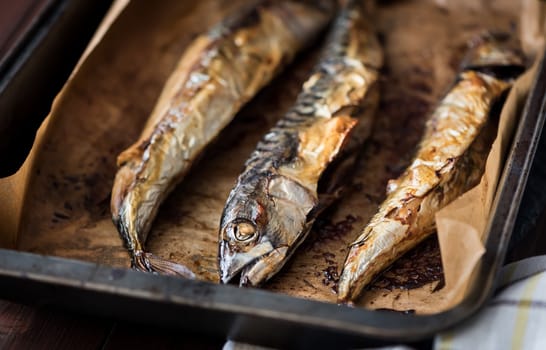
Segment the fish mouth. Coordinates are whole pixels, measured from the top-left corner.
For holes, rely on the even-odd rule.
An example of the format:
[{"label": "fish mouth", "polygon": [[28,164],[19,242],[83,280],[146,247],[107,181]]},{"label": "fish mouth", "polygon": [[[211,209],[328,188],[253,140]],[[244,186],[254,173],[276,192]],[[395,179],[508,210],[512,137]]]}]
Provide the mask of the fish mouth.
[{"label": "fish mouth", "polygon": [[268,280],[280,270],[288,258],[288,246],[282,246],[277,248],[276,248],[267,254],[251,262],[242,270],[240,280],[240,287],[256,287]]},{"label": "fish mouth", "polygon": [[260,285],[274,275],[284,264],[287,259],[288,246],[283,246],[275,248],[269,241],[262,242],[245,252],[231,252],[230,246],[227,241],[223,241],[220,250],[220,279],[223,284],[227,284],[236,277],[240,275],[239,285],[243,287],[255,287]]},{"label": "fish mouth", "polygon": [[220,276],[221,282],[225,284],[229,282],[246,267],[261,257],[266,255],[275,249],[272,244],[268,241],[263,242],[256,245],[246,252],[236,251],[230,245],[229,241],[223,240],[220,245],[219,260]]},{"label": "fish mouth", "polygon": [[350,303],[358,297],[363,287],[363,285],[359,280],[361,276],[357,273],[359,267],[358,264],[353,261],[345,265],[341,274],[340,275],[340,279],[338,283],[338,290],[337,303],[343,304]]}]

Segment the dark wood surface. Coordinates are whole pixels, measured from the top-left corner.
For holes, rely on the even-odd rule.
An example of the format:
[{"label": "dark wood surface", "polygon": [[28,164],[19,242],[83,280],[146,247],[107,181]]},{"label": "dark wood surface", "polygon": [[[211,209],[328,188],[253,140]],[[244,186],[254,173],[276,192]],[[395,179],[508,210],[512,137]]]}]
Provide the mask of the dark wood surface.
[{"label": "dark wood surface", "polygon": [[124,349],[128,348],[141,349],[145,348],[156,349],[221,349],[224,340],[201,335],[189,334],[175,330],[156,328],[139,324],[133,324],[106,319],[43,307],[26,305],[1,300],[0,305],[0,349],[76,349],[80,350],[95,349]]}]

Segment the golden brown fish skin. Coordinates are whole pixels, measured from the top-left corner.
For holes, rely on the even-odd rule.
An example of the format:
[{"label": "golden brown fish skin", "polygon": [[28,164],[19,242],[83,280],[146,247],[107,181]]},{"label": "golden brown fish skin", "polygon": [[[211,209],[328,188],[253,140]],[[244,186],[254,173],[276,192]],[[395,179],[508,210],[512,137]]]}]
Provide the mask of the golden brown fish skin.
[{"label": "golden brown fish skin", "polygon": [[195,39],[179,62],[175,71],[168,80],[159,100],[138,141],[118,156],[118,169],[112,192],[111,207],[113,220],[133,259],[133,266],[138,269],[192,277],[192,273],[184,267],[162,260],[143,251],[143,245],[160,205],[176,184],[180,182],[204,147],[229,123],[240,108],[274,77],[276,73],[294,57],[296,53],[311,42],[331,19],[335,4],[334,0],[307,1],[289,0],[261,1],[228,18],[205,34]]},{"label": "golden brown fish skin", "polygon": [[222,283],[226,283],[241,272],[240,284],[244,286],[256,286],[266,281],[279,271],[307,235],[318,213],[335,198],[345,180],[341,178],[354,161],[354,150],[358,148],[370,132],[372,120],[378,101],[376,84],[383,59],[380,45],[361,5],[370,2],[354,1],[343,9],[335,22],[325,48],[310,78],[305,82],[294,106],[260,142],[245,164],[245,168],[228,198],[220,224],[219,241],[219,264]]},{"label": "golden brown fish skin", "polygon": [[427,123],[425,133],[412,163],[398,179],[389,181],[386,200],[381,204],[376,214],[351,246],[342,271],[338,288],[338,302],[351,302],[357,299],[366,285],[381,271],[436,230],[434,216],[437,211],[468,190],[478,184],[483,173],[486,159],[496,131],[496,122],[489,117],[495,104],[501,100],[511,86],[514,78],[523,71],[523,59],[519,51],[513,49],[499,37],[483,37],[469,53],[464,67],[455,84],[435,109]]}]

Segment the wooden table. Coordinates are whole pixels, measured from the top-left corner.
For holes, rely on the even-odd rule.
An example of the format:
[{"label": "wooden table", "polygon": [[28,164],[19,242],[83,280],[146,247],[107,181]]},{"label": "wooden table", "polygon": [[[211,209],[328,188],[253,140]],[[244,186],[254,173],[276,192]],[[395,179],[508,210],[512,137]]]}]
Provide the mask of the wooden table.
[{"label": "wooden table", "polygon": [[75,349],[81,350],[92,349],[122,349],[131,348],[140,349],[148,347],[154,349],[221,349],[225,340],[211,337],[199,336],[174,330],[164,329],[100,318],[49,308],[31,306],[0,300],[0,349]]}]

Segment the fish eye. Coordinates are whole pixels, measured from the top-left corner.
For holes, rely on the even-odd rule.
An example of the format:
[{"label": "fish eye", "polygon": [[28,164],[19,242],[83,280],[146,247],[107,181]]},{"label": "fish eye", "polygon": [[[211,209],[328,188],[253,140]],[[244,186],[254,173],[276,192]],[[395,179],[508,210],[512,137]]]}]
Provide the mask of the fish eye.
[{"label": "fish eye", "polygon": [[256,236],[257,230],[254,224],[249,221],[246,220],[242,221],[235,222],[230,225],[231,236],[238,241],[247,241]]}]

